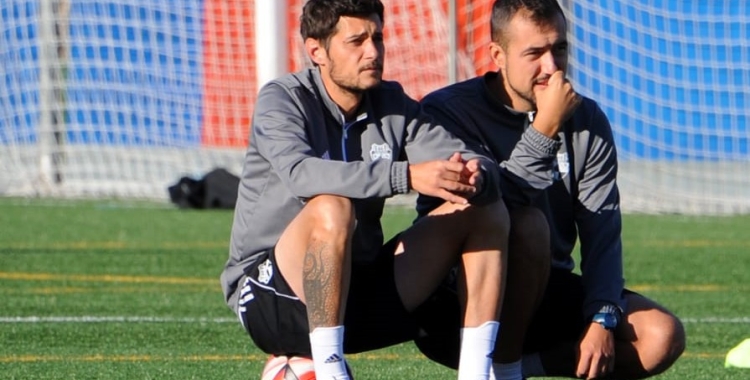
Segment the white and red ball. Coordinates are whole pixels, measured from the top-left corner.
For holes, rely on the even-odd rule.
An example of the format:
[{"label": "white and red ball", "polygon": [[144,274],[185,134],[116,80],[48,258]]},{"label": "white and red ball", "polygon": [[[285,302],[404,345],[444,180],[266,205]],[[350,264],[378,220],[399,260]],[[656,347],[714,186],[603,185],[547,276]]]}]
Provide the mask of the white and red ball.
[{"label": "white and red ball", "polygon": [[290,357],[284,356],[271,356],[266,363],[263,370],[261,380],[315,380],[316,378],[312,359],[306,357],[294,356]]},{"label": "white and red ball", "polygon": [[[299,356],[271,356],[267,361],[263,370],[261,380],[316,380],[313,361],[311,358]],[[352,370],[346,362],[346,368],[350,379],[353,379]]]}]

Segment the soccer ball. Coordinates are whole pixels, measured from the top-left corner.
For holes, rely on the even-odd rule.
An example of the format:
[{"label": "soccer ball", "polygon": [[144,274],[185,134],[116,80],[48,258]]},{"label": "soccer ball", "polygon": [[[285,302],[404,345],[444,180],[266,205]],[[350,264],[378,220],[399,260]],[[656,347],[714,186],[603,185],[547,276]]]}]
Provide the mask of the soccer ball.
[{"label": "soccer ball", "polygon": [[261,380],[316,380],[312,359],[306,357],[296,356],[289,357],[285,356],[271,356],[266,363],[262,373]]},{"label": "soccer ball", "polygon": [[[311,358],[299,356],[271,356],[267,361],[263,370],[261,380],[316,380],[313,361]],[[350,379],[353,379],[351,369],[347,362],[346,367]]]}]

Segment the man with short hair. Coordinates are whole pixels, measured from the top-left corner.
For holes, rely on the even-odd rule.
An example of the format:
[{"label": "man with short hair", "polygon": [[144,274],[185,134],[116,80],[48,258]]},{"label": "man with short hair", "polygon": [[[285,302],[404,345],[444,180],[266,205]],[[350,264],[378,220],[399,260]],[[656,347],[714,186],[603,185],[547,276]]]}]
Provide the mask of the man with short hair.
[{"label": "man with short hair", "polygon": [[[509,220],[498,189],[499,169],[490,158],[476,154],[421,112],[419,104],[405,94],[400,84],[382,80],[384,57],[383,30],[383,4],[378,0],[310,0],[305,4],[301,18],[301,32],[308,55],[315,67],[278,78],[262,88],[258,97],[234,215],[229,258],[220,279],[226,300],[260,350],[273,355],[296,355],[312,357],[318,380],[349,379],[344,353],[365,351],[415,339],[419,329],[412,312],[432,294],[451,268],[459,264],[458,292],[460,301],[461,358],[458,379],[486,379],[489,375],[503,293]],[[381,218],[386,198],[412,190],[441,199],[441,204],[418,222],[384,245]],[[526,167],[520,159],[514,168]]]},{"label": "man with short hair", "polygon": [[[589,378],[609,377],[619,379],[645,378],[662,372],[671,366],[683,352],[685,343],[684,330],[679,320],[662,306],[647,298],[624,288],[619,194],[616,182],[617,160],[611,127],[604,113],[592,99],[578,97],[565,77],[568,53],[567,25],[563,10],[555,0],[496,0],[492,9],[490,55],[499,70],[435,91],[421,101],[427,113],[474,149],[492,157],[502,166],[519,153],[517,143],[526,130],[537,129],[558,146],[556,180],[538,196],[524,197],[502,186],[503,194],[511,214],[518,205],[538,207],[545,215],[549,226],[552,265],[545,292],[546,275],[539,265],[543,260],[531,261],[517,256],[540,257],[538,252],[509,249],[508,279],[501,319],[504,328],[499,337],[493,372],[497,379],[516,379],[542,375]],[[427,335],[416,342],[426,355],[446,365],[455,366],[456,354],[444,347],[456,347],[446,328],[426,325]],[[580,238],[581,275],[574,274],[573,251]],[[429,197],[420,197],[418,204],[423,214],[436,205]]]}]

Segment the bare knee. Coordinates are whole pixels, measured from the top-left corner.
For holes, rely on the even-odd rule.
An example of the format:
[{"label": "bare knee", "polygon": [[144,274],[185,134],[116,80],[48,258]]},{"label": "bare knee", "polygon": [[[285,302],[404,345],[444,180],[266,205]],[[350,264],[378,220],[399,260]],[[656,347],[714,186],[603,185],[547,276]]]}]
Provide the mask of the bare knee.
[{"label": "bare knee", "polygon": [[650,348],[652,355],[652,360],[646,363],[646,370],[651,375],[659,374],[663,372],[673,365],[685,350],[685,332],[682,323],[674,316],[668,313],[664,313],[659,320],[650,327]]},{"label": "bare knee", "polygon": [[654,302],[642,296],[629,296],[628,301],[631,311],[628,316],[628,324],[633,328],[635,336],[633,338],[642,366],[649,376],[659,374],[671,367],[684,351],[686,342],[684,327],[678,318],[665,309]]},{"label": "bare knee", "polygon": [[352,202],[347,198],[330,195],[319,195],[308,201],[306,208],[310,209],[312,217],[311,230],[311,238],[317,240],[328,241],[332,239],[348,239],[353,232],[356,220]]}]

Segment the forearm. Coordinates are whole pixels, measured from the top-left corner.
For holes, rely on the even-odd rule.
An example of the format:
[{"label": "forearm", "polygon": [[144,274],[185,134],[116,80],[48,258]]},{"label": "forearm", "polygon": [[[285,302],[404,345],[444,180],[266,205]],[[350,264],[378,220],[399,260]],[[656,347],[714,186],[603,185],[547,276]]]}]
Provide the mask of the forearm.
[{"label": "forearm", "polygon": [[500,163],[501,175],[501,188],[506,201],[515,204],[527,205],[534,198],[550,186],[559,176],[556,156],[561,146],[561,142],[543,135],[530,126],[525,132],[520,140],[511,153],[509,159]]},{"label": "forearm", "polygon": [[581,266],[582,280],[585,292],[583,311],[584,315],[590,316],[597,312],[605,305],[614,305],[622,309],[624,308],[622,293],[624,287],[621,238],[621,221],[619,210],[611,210],[609,211],[602,211],[585,222],[578,224],[581,241],[581,253],[582,257]]}]

